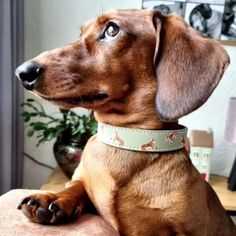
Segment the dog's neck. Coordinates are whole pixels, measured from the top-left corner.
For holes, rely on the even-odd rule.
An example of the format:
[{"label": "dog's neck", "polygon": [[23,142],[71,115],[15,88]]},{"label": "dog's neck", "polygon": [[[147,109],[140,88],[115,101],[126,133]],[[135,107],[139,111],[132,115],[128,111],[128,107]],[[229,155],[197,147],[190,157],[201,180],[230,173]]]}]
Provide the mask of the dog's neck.
[{"label": "dog's neck", "polygon": [[140,83],[132,92],[129,91],[126,96],[118,100],[114,100],[105,106],[105,109],[96,111],[94,113],[95,117],[98,122],[106,123],[111,125],[124,127],[144,129],[157,130],[162,130],[164,129],[169,130],[174,129],[178,129],[178,122],[167,122],[161,121],[158,117],[155,106],[156,87],[156,78],[147,78],[144,85]]},{"label": "dog's neck", "polygon": [[106,111],[98,111],[94,112],[95,117],[98,122],[105,123],[115,126],[119,126],[123,127],[143,129],[158,130],[167,130],[178,129],[178,121],[172,122],[165,122],[160,120],[157,115],[154,105],[150,107],[145,107],[145,103],[143,104],[132,104],[132,110],[128,110],[129,105],[116,101],[118,102],[113,102],[109,110],[108,106]]},{"label": "dog's neck", "polygon": [[[144,129],[157,130],[167,130],[178,129],[178,121],[172,122],[165,122],[160,120],[156,117],[157,118],[151,119],[148,115],[139,113],[141,119],[136,119],[136,115],[139,115],[136,113],[137,114],[122,113],[124,114],[115,111],[111,111],[111,113],[107,113],[97,112],[94,113],[96,120],[100,122],[109,124],[115,126]],[[152,113],[147,113],[151,116],[156,116],[156,113],[150,114]]]}]

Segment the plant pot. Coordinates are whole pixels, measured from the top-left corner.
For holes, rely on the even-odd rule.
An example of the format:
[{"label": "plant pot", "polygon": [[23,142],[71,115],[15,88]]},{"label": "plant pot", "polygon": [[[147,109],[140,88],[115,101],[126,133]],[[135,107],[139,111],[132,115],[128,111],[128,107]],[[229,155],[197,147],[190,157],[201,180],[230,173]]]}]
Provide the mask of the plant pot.
[{"label": "plant pot", "polygon": [[74,171],[79,164],[81,157],[82,152],[81,143],[78,139],[79,138],[71,136],[67,133],[64,133],[58,137],[53,147],[54,155],[57,162],[59,166],[64,173],[68,178],[71,178],[74,172]]}]

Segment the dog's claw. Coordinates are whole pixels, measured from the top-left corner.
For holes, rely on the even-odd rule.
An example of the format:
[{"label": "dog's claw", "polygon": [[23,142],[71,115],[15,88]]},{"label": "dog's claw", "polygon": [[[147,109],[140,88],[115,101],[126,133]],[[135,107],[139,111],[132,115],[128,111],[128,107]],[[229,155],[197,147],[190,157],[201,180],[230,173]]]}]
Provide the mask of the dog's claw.
[{"label": "dog's claw", "polygon": [[57,213],[55,212],[59,211],[60,208],[59,207],[55,202],[52,202],[49,206],[49,210],[52,212]]},{"label": "dog's claw", "polygon": [[36,199],[32,199],[28,201],[27,204],[29,206],[39,206],[40,205],[38,201]]},{"label": "dog's claw", "polygon": [[24,198],[18,206],[17,209],[20,210],[21,210],[22,206],[22,205],[27,204],[30,200],[30,198],[28,197],[26,198]]},{"label": "dog's claw", "polygon": [[74,210],[71,215],[71,216],[73,219],[76,218],[79,212],[78,209],[78,207],[75,209]]},{"label": "dog's claw", "polygon": [[17,207],[18,210],[21,210],[22,206],[21,202]]},{"label": "dog's claw", "polygon": [[53,202],[49,205],[49,208],[48,208],[52,213],[53,211],[54,216],[55,216],[53,220],[51,221],[54,223],[60,223],[65,222],[63,223],[69,222],[75,219],[77,215],[77,210],[75,209],[73,210],[71,215],[66,214],[63,210],[61,210],[57,203]]}]

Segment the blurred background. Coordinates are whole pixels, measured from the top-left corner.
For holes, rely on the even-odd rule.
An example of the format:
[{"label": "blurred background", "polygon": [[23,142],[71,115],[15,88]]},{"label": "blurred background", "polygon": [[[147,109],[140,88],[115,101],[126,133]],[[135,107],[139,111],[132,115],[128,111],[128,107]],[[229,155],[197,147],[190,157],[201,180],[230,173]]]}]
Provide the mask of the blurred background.
[{"label": "blurred background", "polygon": [[[0,105],[0,194],[12,188],[39,188],[47,179],[53,168],[57,166],[53,151],[54,138],[36,147],[38,140],[35,135],[29,136],[27,126],[23,121],[21,104],[28,99],[32,98],[38,100],[28,92],[23,90],[14,76],[14,70],[21,62],[26,61],[44,51],[52,49],[69,43],[78,39],[80,32],[80,27],[88,20],[102,14],[108,10],[116,9],[141,8],[143,4],[141,0],[128,0],[124,1],[112,0],[100,0],[96,1],[86,0],[17,0],[8,1],[0,0],[0,97],[1,95]],[[207,130],[211,129],[214,135],[214,146],[211,161],[210,173],[228,177],[233,163],[236,151],[236,145],[226,141],[224,134],[228,107],[230,97],[236,97],[236,47],[233,42],[227,43],[222,41],[231,59],[231,64],[224,75],[224,77],[210,99],[201,108],[189,115],[181,119],[180,123],[188,126],[189,130]],[[53,116],[59,112],[56,107],[40,100],[46,113]],[[40,118],[35,117],[35,121],[40,121]],[[81,113],[87,113],[84,111],[75,111]],[[24,106],[26,110],[30,107]]]}]

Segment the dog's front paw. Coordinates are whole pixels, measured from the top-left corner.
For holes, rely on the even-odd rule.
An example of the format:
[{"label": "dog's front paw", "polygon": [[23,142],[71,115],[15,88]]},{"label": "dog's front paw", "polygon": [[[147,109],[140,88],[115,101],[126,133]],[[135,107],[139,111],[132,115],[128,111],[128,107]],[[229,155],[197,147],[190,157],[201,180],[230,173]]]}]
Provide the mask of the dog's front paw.
[{"label": "dog's front paw", "polygon": [[24,198],[20,204],[19,203],[18,209],[22,210],[25,216],[35,223],[46,224],[56,224],[67,223],[73,221],[81,212],[83,202],[79,201],[78,198],[71,196],[64,196],[59,194],[47,193],[41,194],[35,194],[28,197]]}]

